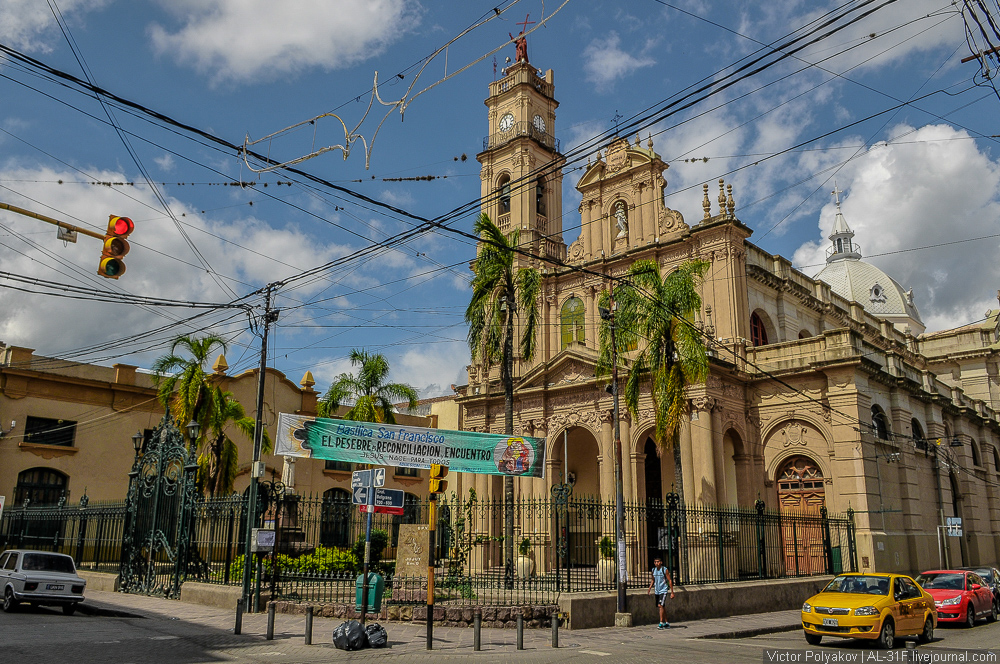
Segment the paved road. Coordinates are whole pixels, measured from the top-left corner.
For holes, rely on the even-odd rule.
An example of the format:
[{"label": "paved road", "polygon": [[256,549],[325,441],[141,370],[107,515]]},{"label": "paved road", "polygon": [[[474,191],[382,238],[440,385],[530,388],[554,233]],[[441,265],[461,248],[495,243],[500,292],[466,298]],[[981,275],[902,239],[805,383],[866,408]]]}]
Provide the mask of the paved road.
[{"label": "paved road", "polygon": [[[482,629],[482,652],[474,652],[472,629],[436,627],[434,651],[427,651],[423,626],[388,623],[389,648],[347,653],[332,647],[331,631],[340,620],[315,619],[313,646],[303,644],[304,617],[278,614],[274,641],[264,640],[266,621],[263,615],[246,615],[243,635],[233,635],[233,612],[173,601],[92,591],[88,596],[89,613],[66,617],[56,610],[26,608],[12,614],[0,614],[0,662],[94,664],[144,663],[187,664],[219,662],[258,662],[299,663],[377,660],[388,657],[405,662],[442,662],[470,658],[484,661],[551,662],[617,662],[644,664],[661,661],[680,661],[709,664],[762,661],[763,648],[805,649],[800,630],[774,632],[797,624],[798,613],[791,611],[694,622],[661,632],[649,626],[626,629],[609,628],[560,632],[560,649],[550,648],[550,630],[525,630],[525,650],[517,651],[515,630]],[[974,629],[940,628],[936,642],[921,649],[962,648],[999,648],[1000,624],[981,624]],[[862,650],[864,644],[837,641],[820,647],[827,652]],[[743,634],[741,638],[708,638],[704,637]]]}]

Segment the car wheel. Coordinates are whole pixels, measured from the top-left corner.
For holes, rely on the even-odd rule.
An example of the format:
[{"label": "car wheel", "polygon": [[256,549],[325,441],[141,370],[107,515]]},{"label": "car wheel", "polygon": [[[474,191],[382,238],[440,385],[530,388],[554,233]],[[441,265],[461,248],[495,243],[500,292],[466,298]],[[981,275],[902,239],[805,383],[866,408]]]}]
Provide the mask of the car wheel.
[{"label": "car wheel", "polygon": [[71,616],[75,613],[76,609],[76,604],[67,604],[62,606],[62,611],[64,615]]},{"label": "car wheel", "polygon": [[987,617],[987,622],[996,622],[998,617],[998,611],[996,603],[992,603],[989,615]]},{"label": "car wheel", "polygon": [[928,617],[925,622],[924,627],[921,633],[918,637],[918,641],[923,644],[933,641],[934,635],[934,627],[932,618]]},{"label": "car wheel", "polygon": [[968,605],[967,614],[966,619],[964,625],[967,628],[973,628],[975,625],[975,621],[976,621],[974,609],[971,600]]},{"label": "car wheel", "polygon": [[12,589],[7,587],[4,594],[3,603],[3,610],[6,612],[13,612],[18,607],[18,601],[14,597]]},{"label": "car wheel", "polygon": [[880,649],[892,649],[895,643],[895,635],[894,624],[891,618],[887,618],[884,622],[878,638],[877,644]]},{"label": "car wheel", "polygon": [[818,635],[807,633],[805,633],[805,639],[808,644],[812,646],[816,646],[820,644],[822,640],[822,635]]}]

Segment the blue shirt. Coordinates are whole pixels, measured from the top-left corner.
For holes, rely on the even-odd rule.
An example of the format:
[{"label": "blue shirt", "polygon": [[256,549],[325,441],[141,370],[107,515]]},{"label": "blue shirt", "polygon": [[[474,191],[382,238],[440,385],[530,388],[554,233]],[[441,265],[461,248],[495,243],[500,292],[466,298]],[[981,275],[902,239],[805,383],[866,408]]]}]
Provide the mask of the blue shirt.
[{"label": "blue shirt", "polygon": [[654,594],[658,595],[667,594],[670,592],[666,576],[667,572],[665,567],[661,566],[660,568],[653,567],[652,572],[654,583]]}]

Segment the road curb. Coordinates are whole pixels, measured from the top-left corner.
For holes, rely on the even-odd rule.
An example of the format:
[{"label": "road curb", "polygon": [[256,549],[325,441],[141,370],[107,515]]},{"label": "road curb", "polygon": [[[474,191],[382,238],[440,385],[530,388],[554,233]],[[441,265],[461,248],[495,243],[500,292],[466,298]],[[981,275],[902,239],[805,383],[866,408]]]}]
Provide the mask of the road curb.
[{"label": "road curb", "polygon": [[101,617],[132,618],[145,618],[146,616],[117,609],[106,608],[102,606],[93,604],[89,604],[85,602],[82,602],[77,605],[77,611],[88,616]]},{"label": "road curb", "polygon": [[768,634],[793,631],[802,628],[800,623],[765,627],[750,628],[717,633],[699,636],[694,638],[705,639],[733,639],[757,636]]}]

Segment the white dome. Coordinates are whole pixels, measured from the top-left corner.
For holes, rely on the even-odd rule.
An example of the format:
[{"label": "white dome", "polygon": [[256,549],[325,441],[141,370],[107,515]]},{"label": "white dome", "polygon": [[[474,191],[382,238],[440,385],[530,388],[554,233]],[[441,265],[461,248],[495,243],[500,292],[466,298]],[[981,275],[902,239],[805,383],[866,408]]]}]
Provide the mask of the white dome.
[{"label": "white dome", "polygon": [[907,292],[894,280],[881,270],[873,265],[853,258],[846,258],[828,263],[815,277],[829,284],[834,292],[849,300],[863,305],[866,311],[873,315],[893,322],[901,330],[908,324],[913,334],[917,335],[923,332],[925,327],[912,300],[912,294]]}]

